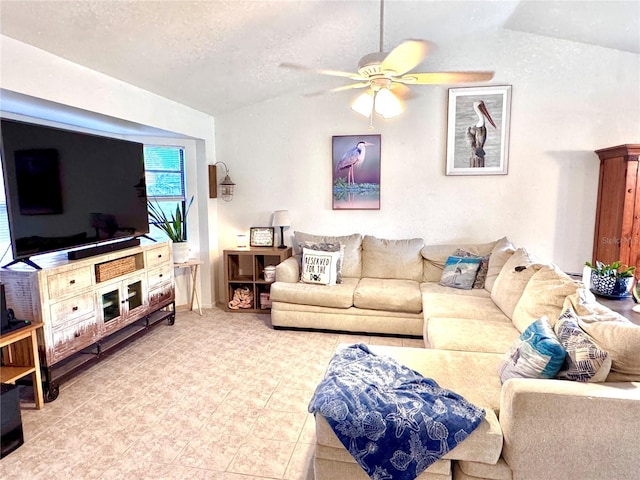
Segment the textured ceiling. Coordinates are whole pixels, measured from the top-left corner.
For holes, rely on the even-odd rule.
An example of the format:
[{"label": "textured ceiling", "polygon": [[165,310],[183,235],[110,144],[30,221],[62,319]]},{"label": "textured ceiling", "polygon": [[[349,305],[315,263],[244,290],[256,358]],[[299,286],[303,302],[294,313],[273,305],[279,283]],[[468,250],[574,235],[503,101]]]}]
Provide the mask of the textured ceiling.
[{"label": "textured ceiling", "polygon": [[[0,5],[0,33],[212,115],[219,114],[292,92],[306,93],[343,84],[341,79],[285,70],[277,67],[282,61],[333,69],[353,71],[362,55],[379,50],[380,0],[342,1],[338,0],[274,1],[213,0],[205,1],[117,1],[97,0],[75,1],[31,1],[1,0]],[[385,0],[384,49],[389,50],[406,38],[422,38],[437,43],[452,42],[463,36],[495,31],[502,28],[592,44],[640,54],[640,5],[639,1],[473,1]],[[428,60],[420,70],[429,71]]]}]

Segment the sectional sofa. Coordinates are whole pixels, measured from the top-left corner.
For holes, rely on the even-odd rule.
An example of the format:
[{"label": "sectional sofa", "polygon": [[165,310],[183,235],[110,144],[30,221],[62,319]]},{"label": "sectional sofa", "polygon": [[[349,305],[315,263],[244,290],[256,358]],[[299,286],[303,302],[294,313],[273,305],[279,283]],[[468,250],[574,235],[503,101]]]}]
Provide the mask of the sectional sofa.
[{"label": "sectional sofa", "polygon": [[[586,287],[568,277],[555,266],[540,261],[526,249],[514,247],[506,238],[485,244],[424,246],[419,239],[396,241],[356,236],[341,237],[316,237],[303,234],[296,239],[301,243],[351,243],[343,252],[346,282],[335,286],[310,285],[298,282],[299,260],[292,257],[277,268],[277,282],[272,285],[272,322],[277,326],[423,336],[426,348],[371,347],[372,352],[390,357],[459,394],[487,412],[479,427],[465,440],[422,473],[418,479],[496,480],[541,479],[635,479],[640,469],[640,327],[599,304]],[[577,323],[607,355],[588,382],[554,378],[504,378],[505,367],[515,357],[514,348],[543,317],[555,330],[566,311],[573,313]],[[337,438],[323,414],[316,413],[316,448],[314,460],[315,480],[367,479],[367,475]],[[483,288],[461,289],[439,285],[447,259],[463,250],[488,260]],[[330,300],[333,291],[340,291],[341,300]],[[420,312],[414,302],[416,294],[420,299]],[[349,255],[360,253],[360,263]],[[409,306],[403,307],[400,299],[406,299]],[[348,306],[349,291],[353,302]]]}]

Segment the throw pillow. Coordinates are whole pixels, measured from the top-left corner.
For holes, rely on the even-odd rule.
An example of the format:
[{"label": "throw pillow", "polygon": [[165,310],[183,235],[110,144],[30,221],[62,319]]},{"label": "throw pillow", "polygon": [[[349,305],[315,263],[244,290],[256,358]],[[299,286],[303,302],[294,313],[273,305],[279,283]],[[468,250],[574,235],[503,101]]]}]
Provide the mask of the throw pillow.
[{"label": "throw pillow", "polygon": [[466,257],[478,257],[481,259],[478,271],[475,279],[472,288],[477,289],[484,288],[487,274],[488,270],[488,266],[490,254],[482,256],[474,254],[466,250],[458,248],[453,254],[453,256]]},{"label": "throw pillow", "polygon": [[546,317],[542,317],[529,326],[512,345],[497,369],[502,383],[511,378],[553,378],[563,365],[566,353],[562,345],[556,336]]},{"label": "throw pillow", "polygon": [[338,243],[346,245],[342,265],[342,275],[346,277],[353,277],[360,278],[362,266],[361,256],[362,246],[362,235],[356,234],[341,236],[317,235],[294,231],[293,242],[293,248],[294,254],[302,254],[302,243],[308,241],[315,243]]},{"label": "throw pillow", "polygon": [[472,289],[481,259],[478,257],[466,257],[450,256],[447,260],[439,284],[444,286],[468,290]]},{"label": "throw pillow", "polygon": [[545,265],[533,276],[526,287],[514,309],[512,320],[514,325],[519,331],[523,331],[526,327],[538,318],[546,315],[553,327],[560,316],[566,297],[576,292],[580,284],[574,281],[556,266],[552,265]]},{"label": "throw pillow", "polygon": [[556,378],[584,382],[604,382],[611,368],[611,359],[606,351],[602,350],[578,325],[578,318],[573,309],[569,308],[559,318],[554,328],[555,333],[566,351],[565,360]]},{"label": "throw pillow", "polygon": [[[505,263],[496,280],[491,291],[491,298],[494,302],[509,318],[513,318],[514,310],[529,281],[540,267],[534,255],[524,248],[518,248]],[[519,329],[520,333],[524,329]]]},{"label": "throw pillow", "polygon": [[306,283],[329,285],[335,285],[337,278],[337,266],[339,259],[340,251],[330,252],[314,250],[303,247],[301,280]]},{"label": "throw pillow", "polygon": [[[342,283],[342,264],[344,256],[344,252],[345,248],[344,244],[338,243],[318,243],[307,241],[302,243],[302,248],[306,248],[318,251],[340,252],[340,255],[337,267],[337,272],[336,283]],[[301,266],[301,273],[302,271],[302,264]],[[302,258],[299,259],[302,261]]]},{"label": "throw pillow", "polygon": [[516,250],[515,246],[505,237],[498,239],[490,254],[487,274],[485,282],[485,289],[491,292],[498,276],[503,267],[506,262]]}]

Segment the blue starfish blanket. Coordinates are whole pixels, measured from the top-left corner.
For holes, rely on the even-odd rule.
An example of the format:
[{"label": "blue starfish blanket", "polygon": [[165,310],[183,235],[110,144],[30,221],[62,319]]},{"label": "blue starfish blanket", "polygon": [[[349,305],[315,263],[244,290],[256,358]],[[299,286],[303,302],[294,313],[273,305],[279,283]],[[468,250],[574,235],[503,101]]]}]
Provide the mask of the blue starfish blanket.
[{"label": "blue starfish blanket", "polygon": [[342,443],[372,480],[414,480],[423,471],[466,438],[480,423],[485,414],[484,410],[471,404],[458,394],[442,388],[434,381],[386,356],[374,355],[365,344],[348,346],[334,355],[323,379],[318,386],[309,404],[309,411],[313,413],[320,412],[326,419]]}]

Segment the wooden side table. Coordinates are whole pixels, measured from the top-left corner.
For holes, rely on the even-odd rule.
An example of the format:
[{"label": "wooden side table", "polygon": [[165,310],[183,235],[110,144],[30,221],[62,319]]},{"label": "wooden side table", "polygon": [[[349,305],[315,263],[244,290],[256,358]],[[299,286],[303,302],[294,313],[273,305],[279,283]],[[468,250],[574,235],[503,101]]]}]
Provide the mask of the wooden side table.
[{"label": "wooden side table", "polygon": [[186,262],[182,263],[174,263],[174,268],[190,268],[191,283],[190,310],[193,311],[194,305],[194,301],[196,302],[198,309],[199,315],[202,316],[201,307],[197,291],[197,280],[198,268],[204,261],[197,259],[190,259]]},{"label": "wooden side table", "polygon": [[[230,312],[242,312],[265,313],[270,312],[270,307],[261,303],[261,295],[268,297],[270,290],[271,281],[266,281],[264,271],[266,266],[277,265],[292,255],[292,247],[283,248],[267,247],[250,247],[224,250],[224,274],[225,296],[225,309]],[[237,308],[230,308],[229,304],[234,295],[234,291],[240,288],[249,292],[252,299],[250,304]]]},{"label": "wooden side table", "polygon": [[19,379],[27,375],[31,374],[32,376],[36,408],[40,409],[44,406],[42,380],[38,350],[37,331],[43,324],[38,322],[14,331],[0,336],[0,345],[2,353],[2,365],[0,368],[0,379],[2,383],[8,383],[13,384]]}]

